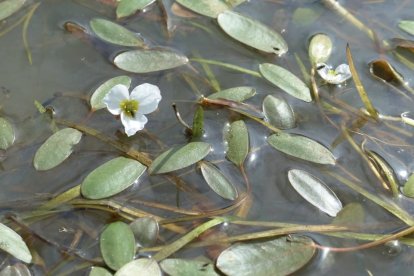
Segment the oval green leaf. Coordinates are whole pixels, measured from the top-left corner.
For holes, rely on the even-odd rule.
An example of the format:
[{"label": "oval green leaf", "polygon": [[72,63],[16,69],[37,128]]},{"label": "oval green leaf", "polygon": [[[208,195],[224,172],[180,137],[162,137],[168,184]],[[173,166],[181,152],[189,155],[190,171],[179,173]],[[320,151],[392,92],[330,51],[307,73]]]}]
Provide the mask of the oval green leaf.
[{"label": "oval green leaf", "polygon": [[279,66],[273,64],[267,63],[263,63],[265,64],[260,64],[259,68],[260,72],[264,78],[287,93],[294,97],[307,102],[311,102],[312,100],[311,94],[309,89],[304,82],[294,75],[289,71]]},{"label": "oval green leaf", "polygon": [[188,58],[181,54],[173,51],[165,50],[135,50],[124,52],[116,56],[114,60],[114,64],[119,68],[126,71],[136,73],[144,73],[153,72],[170,69],[183,65],[188,63]]},{"label": "oval green leaf", "polygon": [[104,268],[100,267],[92,267],[91,272],[90,270],[89,276],[112,276],[112,275],[109,271]]},{"label": "oval green leaf", "polygon": [[345,225],[356,226],[361,225],[364,223],[365,217],[364,209],[362,205],[358,203],[350,203],[346,205],[342,208],[342,209],[333,220],[331,224],[340,225]]},{"label": "oval green leaf", "polygon": [[13,128],[11,124],[5,119],[0,117],[0,149],[5,150],[6,150],[14,143],[15,137],[15,133]]},{"label": "oval green leaf", "polygon": [[290,105],[283,99],[274,97],[275,96],[269,95],[264,98],[263,104],[263,111],[265,118],[269,123],[277,128],[282,129],[290,129],[295,127],[296,121],[294,113]]},{"label": "oval green leaf", "polygon": [[315,65],[319,63],[323,63],[327,61],[332,53],[333,45],[332,41],[329,36],[325,34],[320,33],[315,35],[311,38],[308,50],[309,57],[312,64]]},{"label": "oval green leaf", "polygon": [[79,143],[82,137],[82,133],[76,129],[70,128],[66,128],[58,131],[49,137],[41,146],[37,151],[34,158],[34,167],[40,171],[44,170],[48,170],[57,166],[70,156],[73,150],[73,146]]},{"label": "oval green leaf", "polygon": [[126,224],[122,222],[115,222],[108,225],[102,233],[100,237],[100,247],[102,256],[107,266],[114,270],[118,270],[123,266],[133,260],[135,253],[135,241],[134,236],[130,227]]},{"label": "oval green leaf", "polygon": [[129,88],[131,83],[131,78],[127,76],[119,76],[110,79],[106,81],[97,88],[92,95],[90,101],[91,108],[94,110],[105,108],[107,106],[103,103],[103,99],[110,90],[116,85],[120,84],[124,85]]},{"label": "oval green leaf", "polygon": [[318,178],[303,170],[293,169],[288,172],[288,178],[290,182],[293,187],[303,198],[316,207],[330,216],[335,217],[342,208],[342,203],[331,189],[324,183]]},{"label": "oval green leaf", "polygon": [[232,200],[236,199],[238,195],[237,191],[231,182],[224,176],[222,172],[218,170],[215,166],[207,162],[201,162],[200,165],[201,171],[203,176],[210,188],[220,196],[226,199]]},{"label": "oval green leaf", "polygon": [[278,55],[282,55],[288,51],[288,46],[282,36],[265,25],[257,21],[238,13],[231,11],[226,11],[218,15],[217,19],[220,26],[229,36],[242,43],[251,47],[267,53],[274,53]]},{"label": "oval green leaf", "polygon": [[233,245],[221,253],[217,260],[216,266],[225,274],[231,276],[248,276],[252,275],[259,276],[266,276],[271,275],[275,276],[282,275],[288,275],[298,270],[308,263],[312,258],[316,251],[314,247],[309,245],[314,243],[309,237],[292,235],[288,237],[282,237],[274,240],[263,242],[259,242]]},{"label": "oval green leaf", "polygon": [[181,169],[194,164],[199,161],[203,159],[211,150],[211,145],[207,143],[203,142],[191,142],[183,146],[174,147],[170,149],[163,153],[155,159],[149,168],[149,172],[152,174],[157,174],[169,172]]},{"label": "oval green leaf", "polygon": [[412,35],[414,35],[414,21],[407,20],[403,20],[398,23],[399,28],[400,28],[406,32]]},{"label": "oval green leaf", "polygon": [[0,222],[0,249],[10,254],[16,258],[26,263],[30,263],[32,260],[32,256],[26,244],[19,234],[18,234],[13,230]]},{"label": "oval green leaf", "polygon": [[159,225],[157,221],[153,218],[151,217],[142,217],[144,218],[139,218],[130,223],[130,226],[134,234],[137,243],[142,247],[149,247],[153,245],[156,241],[158,237],[159,231]]},{"label": "oval green leaf", "polygon": [[118,19],[130,16],[136,13],[137,11],[142,10],[146,7],[156,1],[154,0],[121,0],[118,4],[116,11],[116,15]]},{"label": "oval green leaf", "polygon": [[7,0],[0,2],[0,21],[5,19],[16,12],[23,6],[26,1],[27,0]]},{"label": "oval green leaf", "polygon": [[286,154],[305,160],[316,163],[323,164],[335,165],[336,161],[334,155],[325,147],[319,143],[315,141],[304,136],[292,134],[282,133],[278,133],[270,136],[267,140],[270,145],[276,149]]},{"label": "oval green leaf", "polygon": [[217,92],[210,95],[206,98],[213,99],[224,99],[238,102],[242,102],[252,97],[256,94],[256,89],[252,87],[234,87]]},{"label": "oval green leaf", "polygon": [[85,178],[81,185],[81,192],[84,197],[91,199],[100,199],[109,197],[118,193],[126,189],[130,186],[145,172],[146,168],[144,165],[135,160],[123,157],[117,157],[105,163],[94,170]]},{"label": "oval green leaf", "polygon": [[215,267],[211,262],[200,260],[173,259],[164,259],[160,264],[162,270],[171,276],[193,275],[204,276],[219,276],[219,274],[215,272]]},{"label": "oval green leaf", "polygon": [[92,29],[98,37],[105,41],[118,45],[125,46],[139,47],[143,47],[145,44],[143,39],[133,32],[127,29],[122,26],[107,20],[99,18],[95,18],[90,21],[90,25]]},{"label": "oval green leaf", "polygon": [[402,189],[403,194],[408,197],[414,198],[414,174],[411,174],[408,179],[406,183],[404,185]]},{"label": "oval green leaf", "polygon": [[239,120],[232,123],[231,124],[225,138],[228,147],[226,155],[228,159],[232,162],[237,166],[242,166],[248,154],[249,150],[249,135],[248,130],[243,120]]},{"label": "oval green leaf", "polygon": [[217,18],[218,15],[223,12],[230,9],[230,8],[224,1],[220,0],[196,0],[198,1],[190,0],[178,0],[175,2],[177,2],[183,6],[199,14],[213,18]]},{"label": "oval green leaf", "polygon": [[162,275],[161,270],[158,264],[155,260],[151,259],[141,258],[130,262],[125,265],[115,273],[115,276],[138,276],[136,275],[143,276],[160,276]]}]

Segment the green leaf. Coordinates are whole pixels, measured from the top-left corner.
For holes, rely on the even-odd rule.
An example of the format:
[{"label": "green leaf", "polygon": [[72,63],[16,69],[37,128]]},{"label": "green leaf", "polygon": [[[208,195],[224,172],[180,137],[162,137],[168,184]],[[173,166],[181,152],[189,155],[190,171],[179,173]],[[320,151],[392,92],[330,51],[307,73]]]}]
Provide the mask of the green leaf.
[{"label": "green leaf", "polygon": [[79,143],[82,137],[82,133],[76,129],[70,128],[66,128],[60,130],[49,137],[41,146],[37,151],[34,158],[34,167],[40,171],[44,170],[48,170],[57,166],[70,156],[73,150],[73,146]]},{"label": "green leaf", "polygon": [[112,275],[109,271],[104,268],[100,267],[92,267],[91,272],[90,270],[89,276],[112,276]]},{"label": "green leaf", "polygon": [[219,274],[215,272],[215,267],[211,262],[199,260],[174,259],[173,259],[164,259],[160,264],[162,270],[171,276],[195,275],[200,276],[219,276]]},{"label": "green leaf", "polygon": [[13,128],[11,124],[5,119],[0,117],[0,149],[5,150],[6,150],[14,143],[15,137],[15,133]]},{"label": "green leaf", "polygon": [[198,106],[194,115],[192,129],[192,141],[194,142],[202,137],[204,132],[204,111],[202,106]]},{"label": "green leaf", "polygon": [[225,274],[231,276],[248,276],[252,275],[259,276],[266,276],[270,275],[274,276],[291,274],[298,270],[308,263],[312,258],[316,251],[314,247],[309,245],[314,243],[310,238],[302,236],[290,235],[289,238],[283,237],[271,241],[240,244],[233,245],[221,253],[217,260],[216,266]]},{"label": "green leaf", "polygon": [[256,92],[255,88],[251,87],[233,87],[235,88],[231,88],[214,93],[208,96],[207,98],[212,99],[223,99],[230,100],[238,102],[242,102],[252,97],[256,94]]},{"label": "green leaf", "polygon": [[404,195],[408,197],[414,198],[414,174],[411,174],[407,181],[404,185],[402,190]]},{"label": "green leaf", "polygon": [[218,15],[217,19],[220,26],[229,36],[242,43],[251,47],[267,53],[273,53],[278,55],[282,55],[288,51],[288,46],[282,36],[265,25],[253,19],[244,16],[244,15],[231,11],[227,11]]},{"label": "green leaf", "polygon": [[170,149],[163,153],[155,159],[149,168],[149,172],[152,174],[157,174],[169,172],[181,169],[186,167],[192,165],[201,160],[208,155],[211,150],[210,144],[202,142],[191,142],[183,146],[174,147]]},{"label": "green leaf", "polygon": [[201,162],[200,167],[204,178],[212,190],[225,199],[234,200],[236,199],[238,195],[237,191],[231,182],[213,165],[207,162]]},{"label": "green leaf", "polygon": [[123,157],[117,157],[105,163],[94,170],[85,178],[81,185],[81,192],[84,197],[91,199],[99,199],[106,198],[121,192],[131,186],[145,171],[146,167],[139,162],[135,160]]},{"label": "green leaf", "polygon": [[124,52],[116,56],[114,60],[115,65],[119,68],[126,71],[136,73],[144,73],[153,72],[170,69],[183,65],[188,63],[188,58],[181,54],[173,51],[167,50],[135,50]]},{"label": "green leaf", "polygon": [[406,32],[412,35],[414,35],[414,21],[406,20],[401,20],[397,26]]},{"label": "green leaf", "polygon": [[324,183],[319,179],[304,170],[293,169],[288,172],[288,178],[290,182],[293,187],[303,198],[316,207],[330,216],[335,217],[342,208],[342,203],[331,189]]},{"label": "green leaf", "polygon": [[90,25],[92,29],[98,37],[105,41],[109,42],[113,44],[124,46],[141,47],[145,46],[144,40],[133,32],[127,29],[122,26],[107,20],[99,18],[95,18],[90,21]]},{"label": "green leaf", "polygon": [[309,58],[313,65],[315,65],[319,63],[323,63],[327,61],[331,55],[333,47],[333,45],[332,41],[329,36],[325,34],[320,33],[315,35],[311,38],[308,50]]},{"label": "green leaf", "polygon": [[120,84],[124,85],[129,88],[131,83],[131,78],[127,76],[119,76],[110,79],[106,81],[97,88],[92,95],[90,100],[90,104],[93,110],[97,110],[103,108],[107,107],[106,106],[103,102],[103,100],[107,93],[116,85]]},{"label": "green leaf", "polygon": [[0,2],[0,21],[5,19],[16,12],[23,6],[26,1],[27,0],[7,0]]},{"label": "green leaf", "polygon": [[295,127],[296,121],[294,113],[291,107],[284,99],[275,97],[271,95],[265,97],[263,104],[263,111],[265,118],[269,123],[277,128],[282,129],[290,129]]},{"label": "green leaf", "polygon": [[160,276],[162,275],[161,270],[158,264],[155,260],[151,259],[141,258],[130,262],[125,265],[115,273],[115,276],[138,276],[136,275],[143,276]]},{"label": "green leaf", "polygon": [[198,1],[190,0],[177,0],[178,3],[191,10],[202,15],[214,18],[217,18],[218,15],[223,12],[230,9],[230,8],[224,1],[220,0],[196,0]]},{"label": "green leaf", "polygon": [[229,130],[226,134],[225,138],[227,142],[228,149],[226,154],[227,158],[237,166],[242,166],[248,154],[249,150],[249,135],[248,130],[243,120],[241,120],[231,123]]},{"label": "green leaf", "polygon": [[118,4],[116,11],[117,18],[119,19],[121,18],[130,16],[134,14],[139,10],[143,10],[146,7],[156,1],[154,0],[121,0]]},{"label": "green leaf", "polygon": [[342,208],[342,209],[333,220],[331,224],[340,225],[345,225],[356,226],[361,225],[364,223],[365,217],[364,209],[362,205],[358,203],[350,203],[346,205]]},{"label": "green leaf", "polygon": [[20,235],[10,228],[0,222],[0,249],[1,249],[10,254],[16,258],[26,263],[30,263],[32,260],[32,256],[26,244],[23,240]]},{"label": "green leaf", "polygon": [[335,165],[336,161],[334,155],[326,148],[322,145],[315,141],[304,136],[292,134],[282,133],[278,133],[272,135],[267,139],[269,144],[276,149],[286,154],[305,160],[316,163],[322,164],[326,164]]},{"label": "green leaf", "polygon": [[308,26],[313,23],[321,16],[323,11],[324,11],[323,8],[308,8],[298,7],[294,12],[292,18],[292,22],[297,25],[302,27],[304,26]]},{"label": "green leaf", "polygon": [[159,231],[159,225],[157,221],[153,218],[151,217],[142,217],[144,218],[139,218],[130,223],[130,226],[134,234],[137,243],[142,247],[149,247],[153,245],[156,241],[158,237]]},{"label": "green leaf", "polygon": [[272,64],[268,63],[264,63],[259,65],[260,72],[264,78],[287,93],[294,97],[307,102],[311,102],[312,100],[310,90],[305,84],[304,82],[287,70],[279,66]]},{"label": "green leaf", "polygon": [[118,270],[124,265],[128,263],[133,260],[135,253],[135,241],[133,233],[131,229],[128,225],[123,222],[115,222],[108,225],[102,233],[100,237],[100,247],[102,256],[107,266],[114,270]]}]

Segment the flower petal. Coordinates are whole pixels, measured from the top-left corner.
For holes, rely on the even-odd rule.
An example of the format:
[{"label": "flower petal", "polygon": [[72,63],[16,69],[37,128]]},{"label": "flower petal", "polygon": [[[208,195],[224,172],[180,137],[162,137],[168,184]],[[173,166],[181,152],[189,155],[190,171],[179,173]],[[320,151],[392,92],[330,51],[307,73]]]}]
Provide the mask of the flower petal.
[{"label": "flower petal", "polygon": [[129,93],[128,89],[125,85],[119,84],[115,86],[106,94],[106,95],[103,100],[103,101],[107,107],[107,108],[112,114],[117,115],[121,114],[121,110],[120,105],[121,101],[128,99],[129,99]]},{"label": "flower petal", "polygon": [[135,114],[135,117],[130,117],[126,115],[124,114],[126,113],[121,113],[121,121],[124,126],[126,135],[128,136],[132,136],[138,131],[143,129],[148,120],[147,120],[146,116],[143,115],[138,113]]},{"label": "flower petal", "polygon": [[332,68],[327,65],[328,64],[322,63],[318,63],[316,67],[318,73],[322,79],[327,80],[329,77],[329,70]]},{"label": "flower petal", "polygon": [[336,75],[337,73],[339,83],[341,83],[347,80],[352,77],[352,75],[350,71],[349,66],[346,64],[341,64],[335,69]]},{"label": "flower petal", "polygon": [[139,102],[139,106],[138,113],[143,114],[147,114],[152,112],[156,110],[158,106],[158,104],[161,100],[161,94],[159,88],[156,86],[148,83],[144,83],[134,88],[132,92],[131,93],[131,99],[135,99]]}]

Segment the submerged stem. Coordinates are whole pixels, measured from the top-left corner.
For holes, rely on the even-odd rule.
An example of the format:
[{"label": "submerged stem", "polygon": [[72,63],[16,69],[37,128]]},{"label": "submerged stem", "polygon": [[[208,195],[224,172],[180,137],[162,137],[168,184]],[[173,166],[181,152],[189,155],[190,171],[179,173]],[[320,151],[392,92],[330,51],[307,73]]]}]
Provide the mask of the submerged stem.
[{"label": "submerged stem", "polygon": [[255,71],[251,70],[235,65],[218,61],[200,58],[191,58],[190,61],[194,61],[194,62],[210,64],[220,66],[226,68],[243,73],[248,74],[255,77],[262,78],[261,74]]}]

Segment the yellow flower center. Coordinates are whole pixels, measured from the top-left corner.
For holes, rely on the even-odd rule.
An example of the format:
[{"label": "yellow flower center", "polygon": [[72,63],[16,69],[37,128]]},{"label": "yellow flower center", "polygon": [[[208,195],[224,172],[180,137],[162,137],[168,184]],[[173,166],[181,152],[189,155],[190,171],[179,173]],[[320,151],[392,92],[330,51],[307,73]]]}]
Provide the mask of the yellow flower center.
[{"label": "yellow flower center", "polygon": [[335,70],[331,69],[328,70],[328,75],[332,76],[336,76],[337,74]]},{"label": "yellow flower center", "polygon": [[123,113],[130,117],[134,117],[139,108],[139,102],[136,100],[124,100],[120,102],[120,107]]}]

